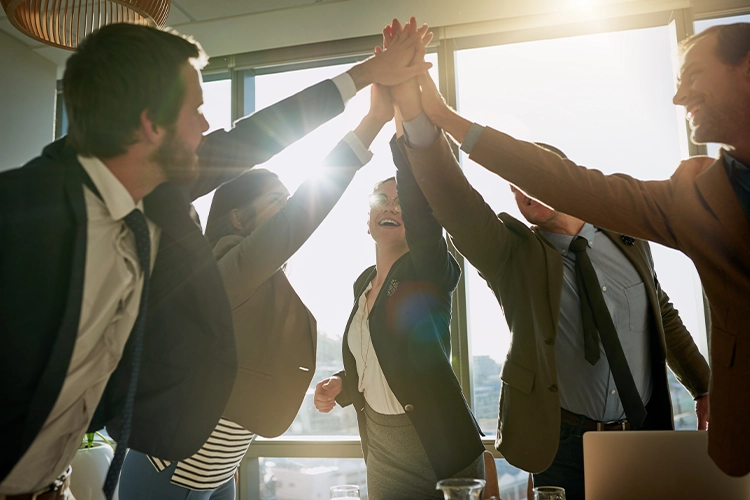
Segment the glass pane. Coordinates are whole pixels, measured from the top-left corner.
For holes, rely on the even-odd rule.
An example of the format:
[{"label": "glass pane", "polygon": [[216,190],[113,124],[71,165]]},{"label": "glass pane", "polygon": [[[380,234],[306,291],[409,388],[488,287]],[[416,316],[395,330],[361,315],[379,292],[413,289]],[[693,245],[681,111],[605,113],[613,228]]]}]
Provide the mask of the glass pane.
[{"label": "glass pane", "polygon": [[[227,79],[208,82],[202,82],[202,86],[204,102],[202,109],[204,116],[208,122],[209,126],[207,133],[220,129],[229,129],[232,123],[231,116],[231,80]],[[207,220],[213,195],[213,191],[206,195],[195,200],[193,204],[198,214],[200,221],[204,228]]]},{"label": "glass pane", "polygon": [[[740,23],[750,23],[750,14],[746,15],[717,18],[697,21],[694,22],[694,32],[697,34],[713,26]],[[717,157],[720,146],[718,144],[712,143],[707,145],[707,152],[708,156]]]},{"label": "glass pane", "polygon": [[[320,414],[313,406],[314,387],[318,382],[343,368],[341,338],[353,303],[352,286],[358,275],[375,261],[374,243],[367,233],[368,197],[375,182],[396,175],[388,143],[395,132],[394,123],[388,123],[370,147],[375,157],[357,175],[334,209],[308,241],[287,264],[286,273],[295,290],[316,318],[318,325],[318,346],[316,371],[301,409],[286,435],[358,435],[354,409],[337,407],[328,414]],[[369,90],[362,90],[348,103],[344,112],[267,162],[263,167],[276,172],[289,191],[293,193],[306,178],[314,174],[316,168],[347,132],[356,127],[369,109]],[[260,110],[325,79],[334,77],[348,70],[352,64],[346,64],[255,76],[255,109]],[[196,202],[196,208],[205,224],[213,192]],[[433,63],[433,76],[437,78],[437,54],[427,54],[427,60]],[[204,114],[212,106],[209,97],[205,96]],[[217,117],[214,121],[224,127],[228,126]],[[227,100],[226,111],[228,117],[230,108]],[[231,95],[227,86],[225,97]]]},{"label": "glass pane", "polygon": [[260,478],[260,499],[293,500],[330,499],[330,486],[345,484],[351,484],[360,486],[360,496],[361,500],[367,500],[366,469],[363,459],[286,458],[259,458]]},{"label": "glass pane", "polygon": [[[642,179],[667,179],[679,164],[680,154],[676,113],[671,101],[674,88],[668,27],[653,28],[540,41],[459,51],[457,55],[458,97],[460,112],[465,116],[524,140],[545,142],[563,150],[573,161],[608,173],[625,172]],[[474,362],[473,379],[474,407],[484,431],[491,434],[496,431],[497,403],[500,387],[498,376],[511,340],[506,322],[498,320],[503,314],[494,296],[475,270],[467,271],[469,333]],[[680,312],[683,320],[705,354],[706,345],[701,288],[692,262],[681,253],[653,244],[652,248],[660,281]],[[507,183],[471,161],[464,155],[462,159],[467,176],[474,186],[481,186],[481,193],[496,212],[505,211],[522,220]]]}]

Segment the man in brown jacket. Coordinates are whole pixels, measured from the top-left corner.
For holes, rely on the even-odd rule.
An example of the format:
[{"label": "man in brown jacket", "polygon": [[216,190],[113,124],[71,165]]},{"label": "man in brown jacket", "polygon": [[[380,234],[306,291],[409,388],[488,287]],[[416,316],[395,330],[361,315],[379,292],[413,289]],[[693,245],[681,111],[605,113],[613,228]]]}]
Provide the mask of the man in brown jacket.
[{"label": "man in brown jacket", "polygon": [[[417,128],[426,119],[423,114],[405,124],[407,138],[399,142],[409,160],[396,165],[400,169],[411,169],[439,222],[446,228],[458,250],[478,269],[502,305],[512,336],[511,347],[503,366],[496,447],[512,465],[534,473],[534,484],[564,486],[568,500],[584,499],[582,433],[593,430],[674,429],[665,361],[696,400],[699,427],[705,429],[708,410],[709,367],[657,280],[647,242],[601,229],[571,216],[554,211],[513,188],[520,211],[533,224],[531,228],[506,213],[496,215],[464,176],[445,137],[434,130],[432,139]],[[593,364],[586,361],[580,295],[576,282],[576,257],[567,249],[578,236],[585,238],[590,258],[605,292],[606,300],[635,387],[637,402],[649,412],[641,425],[633,425],[621,398],[622,391],[603,341],[598,345],[599,359]],[[399,103],[405,118],[416,117],[421,109],[411,110],[414,99]],[[410,129],[415,137],[432,145],[422,147],[411,140]]]},{"label": "man in brown jacket", "polygon": [[719,159],[700,157],[684,160],[669,180],[644,182],[622,174],[606,176],[599,171],[586,169],[532,144],[516,140],[506,134],[471,123],[446,106],[433,83],[427,76],[420,77],[424,110],[434,124],[450,133],[474,161],[556,209],[592,223],[681,250],[694,261],[711,306],[711,405],[708,452],[723,471],[736,477],[750,472],[750,431],[745,424],[750,407],[750,257],[750,146],[750,24],[741,23],[712,28],[685,41],[682,46],[680,80],[674,103],[686,107],[695,143],[716,142],[726,145]]}]

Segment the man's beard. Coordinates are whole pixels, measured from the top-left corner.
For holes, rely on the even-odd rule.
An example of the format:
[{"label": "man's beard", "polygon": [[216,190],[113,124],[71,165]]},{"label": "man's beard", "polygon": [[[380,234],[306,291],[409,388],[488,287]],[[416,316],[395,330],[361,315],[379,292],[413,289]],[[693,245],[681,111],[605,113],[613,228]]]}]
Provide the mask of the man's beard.
[{"label": "man's beard", "polygon": [[180,184],[186,184],[195,181],[198,177],[198,157],[196,153],[191,151],[184,143],[177,138],[174,128],[172,127],[168,131],[164,141],[154,153],[152,158],[162,169],[167,181]]}]

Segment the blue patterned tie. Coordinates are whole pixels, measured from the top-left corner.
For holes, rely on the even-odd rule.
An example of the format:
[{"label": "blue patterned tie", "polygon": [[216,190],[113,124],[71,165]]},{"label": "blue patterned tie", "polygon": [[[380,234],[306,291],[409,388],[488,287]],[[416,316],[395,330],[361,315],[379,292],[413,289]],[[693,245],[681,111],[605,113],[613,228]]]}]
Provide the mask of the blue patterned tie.
[{"label": "blue patterned tie", "polygon": [[119,441],[104,484],[103,490],[107,500],[112,500],[127,449],[128,442],[131,431],[135,396],[141,360],[146,322],[149,285],[151,245],[149,231],[145,216],[140,210],[134,209],[123,219],[135,236],[137,255],[144,278],[138,314],[130,335],[134,338],[134,344],[131,367],[132,369],[126,398],[123,410]]}]

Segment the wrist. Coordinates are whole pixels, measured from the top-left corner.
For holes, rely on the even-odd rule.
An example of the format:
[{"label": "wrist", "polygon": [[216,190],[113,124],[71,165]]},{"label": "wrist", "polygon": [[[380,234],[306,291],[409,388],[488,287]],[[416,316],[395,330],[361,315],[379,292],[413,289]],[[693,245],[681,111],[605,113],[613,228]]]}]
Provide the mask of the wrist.
[{"label": "wrist", "polygon": [[402,100],[396,103],[400,113],[402,121],[408,122],[413,120],[423,113],[423,109],[418,95],[416,99],[410,99]]},{"label": "wrist", "polygon": [[372,83],[372,77],[369,70],[370,66],[370,61],[374,58],[370,56],[370,58],[354,66],[347,71],[355,85],[356,90],[358,91]]}]

